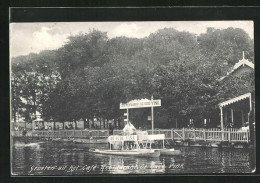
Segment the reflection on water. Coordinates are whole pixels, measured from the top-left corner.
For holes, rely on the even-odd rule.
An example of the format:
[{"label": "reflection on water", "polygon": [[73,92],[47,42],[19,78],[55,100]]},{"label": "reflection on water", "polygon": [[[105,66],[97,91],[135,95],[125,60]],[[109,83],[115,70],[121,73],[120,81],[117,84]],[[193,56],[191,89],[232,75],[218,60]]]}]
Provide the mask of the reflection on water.
[{"label": "reflection on water", "polygon": [[217,148],[197,147],[179,147],[183,154],[180,156],[162,156],[158,158],[138,158],[134,157],[103,155],[91,153],[88,152],[89,148],[106,148],[105,145],[96,145],[76,144],[69,142],[64,143],[60,142],[44,142],[37,145],[27,145],[25,146],[15,142],[12,151],[12,173],[15,175],[78,175],[101,174],[156,174],[195,173],[251,173],[255,166],[254,162],[255,160],[253,150],[243,149],[231,149],[227,148],[221,149]]}]

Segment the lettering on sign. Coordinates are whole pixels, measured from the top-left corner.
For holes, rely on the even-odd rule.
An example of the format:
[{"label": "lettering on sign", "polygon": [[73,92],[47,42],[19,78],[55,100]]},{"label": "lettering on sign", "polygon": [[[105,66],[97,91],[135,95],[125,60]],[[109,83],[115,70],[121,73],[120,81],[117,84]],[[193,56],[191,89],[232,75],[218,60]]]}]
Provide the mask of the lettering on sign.
[{"label": "lettering on sign", "polygon": [[114,136],[109,136],[108,139],[109,142],[116,141],[137,141],[137,135],[132,135],[124,136],[112,135]]},{"label": "lettering on sign", "polygon": [[120,109],[136,108],[140,108],[153,107],[157,107],[161,106],[161,100],[155,100],[151,101],[144,101],[146,102],[140,101],[132,101],[128,103],[120,103]]}]

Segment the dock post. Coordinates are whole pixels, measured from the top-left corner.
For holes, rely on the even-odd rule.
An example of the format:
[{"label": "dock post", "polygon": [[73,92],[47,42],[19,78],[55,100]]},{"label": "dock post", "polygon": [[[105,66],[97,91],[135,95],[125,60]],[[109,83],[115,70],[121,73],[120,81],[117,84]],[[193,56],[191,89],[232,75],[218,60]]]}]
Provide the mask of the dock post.
[{"label": "dock post", "polygon": [[203,134],[204,140],[206,143],[206,133],[205,129],[203,129]]},{"label": "dock post", "polygon": [[223,117],[223,109],[220,105],[221,119],[221,139],[223,142],[224,138],[224,125],[223,122],[224,124]]},{"label": "dock post", "polygon": [[195,129],[193,130],[194,134],[194,141],[196,141],[196,133]]},{"label": "dock post", "polygon": [[163,150],[164,148],[164,138],[163,140]]}]

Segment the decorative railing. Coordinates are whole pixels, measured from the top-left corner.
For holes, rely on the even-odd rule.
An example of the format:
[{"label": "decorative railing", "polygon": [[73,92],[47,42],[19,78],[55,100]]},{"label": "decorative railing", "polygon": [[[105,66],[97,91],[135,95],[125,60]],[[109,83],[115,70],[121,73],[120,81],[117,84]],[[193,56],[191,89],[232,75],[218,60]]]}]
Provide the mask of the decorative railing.
[{"label": "decorative railing", "polygon": [[[184,141],[188,140],[195,141],[201,141],[216,142],[220,141],[237,142],[249,142],[249,131],[247,130],[236,129],[232,128],[223,130],[216,128],[209,129],[197,128],[191,129],[183,128],[181,129],[174,129],[164,130],[166,129],[147,130],[148,134],[165,134],[165,139],[171,139],[177,141]],[[97,138],[105,138],[109,136],[109,130],[37,130],[33,131],[27,131],[26,134],[27,137],[34,137],[55,138],[88,138],[92,137]],[[16,130],[18,131],[12,130],[12,136],[23,136],[23,132],[20,130]],[[113,130],[113,135],[119,135],[123,134],[123,130]]]},{"label": "decorative railing", "polygon": [[[92,137],[101,138],[105,138],[109,136],[109,130],[36,130],[34,131],[26,131],[26,136],[28,137],[55,138],[88,138]],[[19,137],[19,136],[23,136],[23,132],[21,131],[13,131],[12,134],[12,136]]]},{"label": "decorative railing", "polygon": [[[159,130],[157,129],[153,131],[151,130],[147,130],[148,134],[165,134],[165,138],[168,139],[183,141],[187,140],[196,141],[211,141],[216,142],[220,141],[237,142],[249,142],[249,132],[248,130],[234,129],[235,128],[224,129],[222,132],[221,129],[216,128],[208,129],[199,128],[193,129],[184,128],[180,129],[173,129],[165,130],[161,129]],[[117,135],[122,134],[122,130],[114,130],[114,135]]]}]

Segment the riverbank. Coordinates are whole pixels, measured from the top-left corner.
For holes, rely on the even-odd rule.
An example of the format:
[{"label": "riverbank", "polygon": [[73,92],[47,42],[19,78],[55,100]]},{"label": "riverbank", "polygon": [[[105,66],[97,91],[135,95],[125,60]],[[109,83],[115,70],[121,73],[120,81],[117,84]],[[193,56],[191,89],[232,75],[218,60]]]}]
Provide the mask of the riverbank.
[{"label": "riverbank", "polygon": [[[231,142],[214,142],[194,141],[177,141],[168,139],[166,140],[165,141],[165,146],[166,148],[185,147],[200,147],[219,148],[247,148],[251,149],[255,148],[253,144],[252,143],[248,143],[236,142],[237,143]],[[40,138],[20,137],[13,137],[13,139],[27,143],[28,142],[50,141],[57,142],[71,142],[77,144],[106,144],[108,143],[107,138],[83,138],[85,139],[79,138]]]}]

